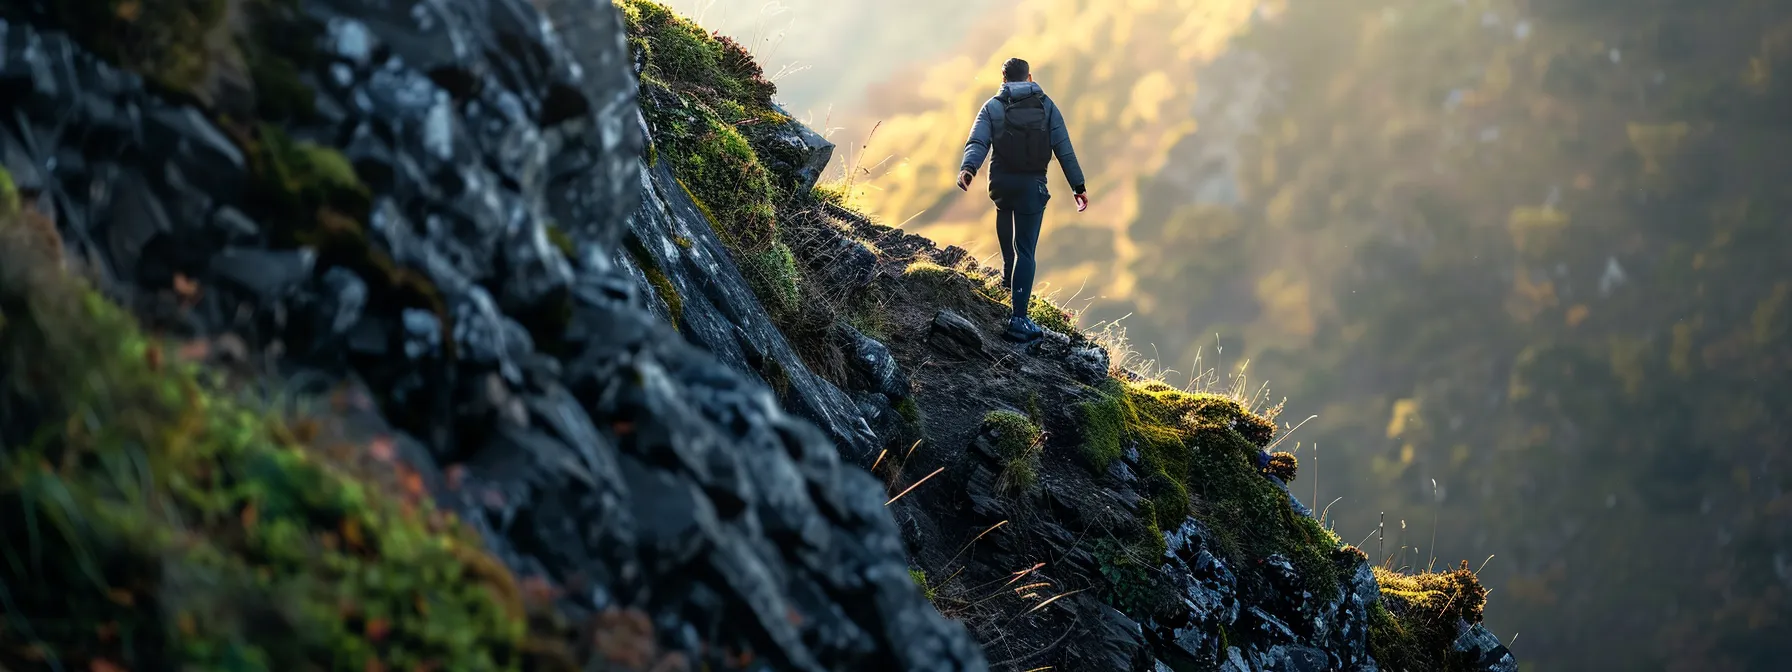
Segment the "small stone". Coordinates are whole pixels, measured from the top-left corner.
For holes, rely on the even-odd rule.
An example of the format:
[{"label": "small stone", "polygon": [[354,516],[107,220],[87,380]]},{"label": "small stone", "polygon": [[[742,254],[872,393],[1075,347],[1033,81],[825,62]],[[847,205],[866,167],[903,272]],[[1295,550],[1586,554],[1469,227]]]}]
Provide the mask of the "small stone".
[{"label": "small stone", "polygon": [[987,357],[983,339],[976,326],[962,316],[950,310],[940,310],[933,321],[929,342],[944,353],[963,359]]},{"label": "small stone", "polygon": [[265,301],[284,298],[310,278],[316,261],[316,252],[308,248],[289,251],[276,251],[248,248],[226,248],[211,258],[210,271],[219,278],[241,287]]}]

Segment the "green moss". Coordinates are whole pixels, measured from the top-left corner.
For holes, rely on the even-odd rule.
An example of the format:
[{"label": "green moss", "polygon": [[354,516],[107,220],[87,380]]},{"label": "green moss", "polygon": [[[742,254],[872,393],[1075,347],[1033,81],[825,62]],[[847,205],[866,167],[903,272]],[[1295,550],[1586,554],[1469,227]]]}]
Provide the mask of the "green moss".
[{"label": "green moss", "polygon": [[1140,450],[1145,494],[1152,502],[1153,522],[1161,528],[1178,526],[1184,516],[1193,515],[1213,531],[1221,551],[1235,567],[1256,567],[1256,561],[1275,553],[1290,558],[1314,594],[1329,594],[1338,584],[1338,570],[1328,558],[1339,545],[1338,538],[1309,517],[1294,513],[1287,495],[1261,476],[1254,459],[1275,429],[1272,420],[1251,413],[1233,399],[1216,395],[1187,393],[1156,382],[1138,383],[1109,379],[1078,407],[1080,450],[1099,474],[1130,445]]},{"label": "green moss", "polygon": [[621,11],[632,42],[646,53],[650,76],[658,80],[707,89],[728,99],[744,103],[768,104],[775,88],[743,47],[729,38],[714,35],[662,4],[649,0],[613,0]]},{"label": "green moss", "polygon": [[848,201],[847,194],[847,188],[844,182],[817,183],[812,189],[812,195],[817,201],[838,206],[845,207]]},{"label": "green moss", "polygon": [[919,260],[913,262],[905,268],[903,273],[905,277],[923,280],[944,280],[955,277],[960,277],[964,274],[929,261]]},{"label": "green moss", "polygon": [[1272,454],[1268,463],[1264,468],[1265,473],[1277,477],[1285,483],[1293,483],[1298,472],[1298,459],[1291,453],[1278,451]]},{"label": "green moss", "polygon": [[911,396],[897,401],[894,405],[895,410],[904,421],[912,425],[920,425],[924,419],[924,413],[915,398]]},{"label": "green moss", "polygon": [[1460,671],[1475,669],[1472,662],[1451,654],[1450,649],[1456,638],[1458,622],[1480,623],[1487,592],[1464,561],[1457,569],[1447,572],[1404,574],[1377,567],[1374,572],[1381,591],[1381,600],[1370,608],[1369,644],[1371,653],[1386,669]]},{"label": "green moss", "polygon": [[1072,313],[1053,304],[1047,300],[1036,296],[1032,296],[1028,310],[1029,317],[1040,326],[1058,333],[1069,335],[1075,335],[1080,333],[1075,323],[1075,317]]},{"label": "green moss", "polygon": [[916,585],[922,589],[923,595],[929,602],[933,602],[937,596],[937,590],[931,585],[925,572],[921,570],[910,568],[909,573],[911,579]]},{"label": "green moss", "polygon": [[1122,439],[1127,427],[1122,408],[1123,397],[1113,394],[1099,394],[1096,399],[1078,404],[1077,410],[1080,421],[1082,453],[1094,472],[1098,474],[1105,473],[1114,461],[1122,457],[1124,450]]},{"label": "green moss", "polygon": [[676,245],[682,249],[690,250],[693,246],[693,242],[688,237],[682,236],[674,236],[673,240]]},{"label": "green moss", "polygon": [[[254,180],[249,202],[254,204],[253,214],[271,224],[275,244],[286,246],[308,245],[318,250],[320,265],[348,267],[367,280],[375,301],[387,308],[417,308],[437,314],[444,334],[453,333],[453,324],[440,291],[424,274],[401,265],[371,240],[365,226],[371,202],[368,189],[360,182],[352,165],[336,150],[289,138],[280,128],[265,124],[250,129],[226,124],[249,159]],[[554,325],[532,325],[531,330],[541,344],[556,340],[559,331]],[[444,347],[449,357],[456,355],[454,339],[444,339]]]},{"label": "green moss", "polygon": [[751,253],[739,258],[739,266],[746,280],[774,319],[786,320],[800,309],[800,277],[795,257],[791,249],[782,243],[774,243],[769,249]]},{"label": "green moss", "polygon": [[1101,538],[1093,544],[1092,551],[1099,563],[1098,570],[1105,581],[1098,593],[1106,602],[1127,615],[1140,620],[1146,620],[1159,614],[1173,598],[1175,591],[1160,584],[1156,560],[1162,556],[1162,551],[1147,544],[1129,544],[1113,538]]},{"label": "green moss", "polygon": [[550,224],[544,228],[548,239],[567,259],[574,259],[577,255],[577,249],[573,240],[561,229],[556,225]]},{"label": "green moss", "polygon": [[1040,446],[1043,436],[1041,428],[1025,415],[1013,411],[999,410],[986,414],[982,429],[992,437],[994,447],[1003,464],[1000,482],[1001,490],[1012,493],[1028,492],[1037,481],[1038,475]]},{"label": "green moss", "polygon": [[630,232],[625,244],[631,256],[642,270],[647,280],[661,300],[665,301],[668,311],[670,324],[676,332],[680,327],[683,305],[681,295],[651,253],[637,237]]},{"label": "green moss", "polygon": [[758,70],[734,42],[712,36],[663,5],[647,0],[614,0],[624,15],[630,35],[647,53],[648,85],[666,87],[666,95],[645,96],[642,107],[656,133],[653,144],[656,155],[663,153],[694,200],[701,202],[713,226],[735,256],[762,252],[778,241],[772,177],[736,124],[768,114],[770,93],[742,80]]},{"label": "green moss", "polygon": [[8,624],[0,633],[0,662],[29,646],[85,669],[88,661],[106,659],[168,669],[266,669],[271,666],[363,669],[375,661],[400,667],[443,665],[489,670],[520,668],[527,627],[520,596],[506,570],[483,551],[478,536],[434,510],[419,492],[387,487],[314,449],[301,426],[208,386],[197,369],[172,360],[123,312],[75,278],[48,264],[15,217],[0,222],[0,311],[10,318],[0,334],[0,362],[8,382],[0,397],[11,418],[37,418],[39,426],[8,425],[0,444],[0,531],[8,540],[0,572],[8,591]]},{"label": "green moss", "polygon": [[9,172],[4,167],[0,167],[0,215],[15,213],[20,209],[21,203],[19,194]]}]

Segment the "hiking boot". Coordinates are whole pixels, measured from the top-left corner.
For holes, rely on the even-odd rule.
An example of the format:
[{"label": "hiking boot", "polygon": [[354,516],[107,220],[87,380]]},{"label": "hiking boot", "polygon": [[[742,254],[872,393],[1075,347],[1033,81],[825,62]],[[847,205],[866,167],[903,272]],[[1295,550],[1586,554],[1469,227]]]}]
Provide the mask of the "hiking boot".
[{"label": "hiking boot", "polygon": [[1010,319],[1004,334],[1004,338],[1010,341],[1021,343],[1031,342],[1043,338],[1043,330],[1027,317],[1015,316]]}]

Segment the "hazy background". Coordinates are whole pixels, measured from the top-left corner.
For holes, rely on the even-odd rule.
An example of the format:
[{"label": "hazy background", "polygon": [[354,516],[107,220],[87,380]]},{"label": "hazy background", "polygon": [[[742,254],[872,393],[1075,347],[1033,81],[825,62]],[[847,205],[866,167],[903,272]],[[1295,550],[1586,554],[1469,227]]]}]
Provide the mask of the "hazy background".
[{"label": "hazy background", "polygon": [[1214,365],[1217,333],[1226,371],[1250,358],[1249,375],[1290,399],[1285,421],[1319,415],[1296,434],[1303,471],[1293,490],[1328,513],[1345,540],[1357,544],[1387,512],[1386,551],[1396,565],[1469,560],[1492,588],[1488,619],[1531,670],[1792,670],[1792,431],[1792,3],[1781,0],[787,0],[671,3],[755,45],[790,108],[843,146],[835,168],[850,166],[859,203],[885,221],[988,255],[995,252],[987,197],[951,188],[966,130],[1008,55],[1030,59],[1040,82],[1066,111],[1095,203],[1078,215],[1058,174],[1041,250],[1042,280],[1091,324],[1120,320],[1140,357],[1158,360],[1172,384],[1185,380],[1198,347]]}]

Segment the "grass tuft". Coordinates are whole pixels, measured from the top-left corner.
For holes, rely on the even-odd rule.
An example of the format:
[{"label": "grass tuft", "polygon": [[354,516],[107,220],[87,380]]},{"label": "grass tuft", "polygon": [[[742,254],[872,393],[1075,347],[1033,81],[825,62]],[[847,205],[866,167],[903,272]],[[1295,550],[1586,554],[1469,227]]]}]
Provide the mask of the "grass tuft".
[{"label": "grass tuft", "polygon": [[1039,425],[1025,415],[1013,411],[1000,410],[987,413],[983,422],[984,431],[992,437],[994,447],[1004,466],[999,477],[1001,491],[1013,494],[1026,493],[1037,483],[1041,447],[1045,436]]},{"label": "grass tuft", "polygon": [[1464,560],[1456,570],[1405,575],[1379,566],[1373,570],[1381,591],[1381,601],[1371,608],[1369,634],[1371,654],[1387,669],[1457,672],[1473,669],[1471,662],[1451,654],[1451,648],[1457,637],[1459,624],[1481,622],[1487,591]]}]

